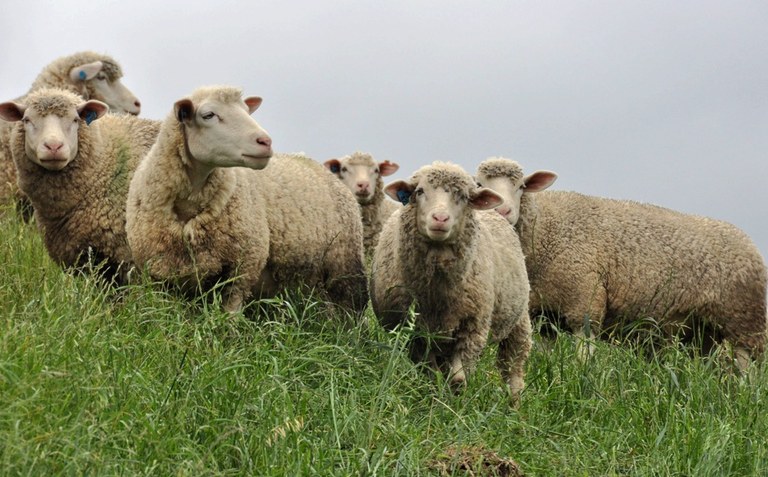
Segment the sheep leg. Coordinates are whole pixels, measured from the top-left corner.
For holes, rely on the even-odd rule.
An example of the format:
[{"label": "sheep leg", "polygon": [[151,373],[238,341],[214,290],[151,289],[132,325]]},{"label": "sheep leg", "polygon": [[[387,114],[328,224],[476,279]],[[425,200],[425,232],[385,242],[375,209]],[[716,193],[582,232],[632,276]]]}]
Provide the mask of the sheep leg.
[{"label": "sheep leg", "polygon": [[462,386],[466,380],[466,375],[474,366],[486,345],[488,335],[490,328],[490,320],[480,320],[474,317],[463,320],[464,325],[456,335],[454,347],[449,363],[449,382],[455,388]]},{"label": "sheep leg", "polygon": [[592,355],[594,351],[594,344],[593,339],[599,334],[605,314],[607,299],[607,293],[604,287],[600,285],[596,285],[594,289],[589,293],[584,295],[582,300],[574,304],[570,311],[566,312],[566,320],[568,325],[573,330],[573,334],[577,341],[577,356],[583,362],[587,361]]},{"label": "sheep leg", "polygon": [[525,367],[531,350],[532,344],[531,340],[532,330],[529,316],[526,310],[507,337],[501,340],[499,343],[497,355],[497,366],[502,377],[508,386],[514,403],[518,403],[520,394],[524,387],[524,383]]}]

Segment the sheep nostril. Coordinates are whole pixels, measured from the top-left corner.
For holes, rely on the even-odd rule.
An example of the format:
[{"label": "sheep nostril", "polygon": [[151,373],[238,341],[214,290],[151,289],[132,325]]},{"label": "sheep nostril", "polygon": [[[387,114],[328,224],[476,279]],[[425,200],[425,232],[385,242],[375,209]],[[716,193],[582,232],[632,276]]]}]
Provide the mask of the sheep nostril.
[{"label": "sheep nostril", "polygon": [[259,137],[256,142],[261,145],[268,147],[271,147],[272,142],[270,137]]}]

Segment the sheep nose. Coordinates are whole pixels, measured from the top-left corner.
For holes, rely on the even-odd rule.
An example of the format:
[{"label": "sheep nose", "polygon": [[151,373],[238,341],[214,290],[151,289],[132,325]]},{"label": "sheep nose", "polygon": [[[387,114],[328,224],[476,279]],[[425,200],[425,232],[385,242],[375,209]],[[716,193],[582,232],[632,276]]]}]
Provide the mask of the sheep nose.
[{"label": "sheep nose", "polygon": [[141,108],[141,104],[139,100],[135,100],[137,101],[134,101],[134,106],[139,109]]},{"label": "sheep nose", "polygon": [[498,213],[504,217],[508,216],[511,212],[511,208],[509,207],[500,207],[496,209]]},{"label": "sheep nose", "polygon": [[367,191],[369,188],[369,183],[367,182],[358,182],[356,185],[359,190],[362,191]]},{"label": "sheep nose", "polygon": [[63,142],[59,141],[54,141],[52,142],[44,142],[44,147],[48,150],[54,153],[58,152],[63,146]]},{"label": "sheep nose", "polygon": [[449,220],[449,216],[447,213],[441,212],[437,212],[432,214],[432,218],[437,222],[441,223],[445,223]]},{"label": "sheep nose", "polygon": [[267,147],[271,147],[272,141],[270,137],[260,137],[255,141],[259,144]]}]

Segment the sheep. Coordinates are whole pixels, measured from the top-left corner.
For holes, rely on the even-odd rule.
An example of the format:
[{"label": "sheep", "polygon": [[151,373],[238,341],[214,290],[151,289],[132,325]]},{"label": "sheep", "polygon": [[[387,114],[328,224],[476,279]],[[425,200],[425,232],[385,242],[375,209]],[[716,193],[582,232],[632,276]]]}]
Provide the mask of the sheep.
[{"label": "sheep", "polygon": [[[618,330],[639,318],[652,318],[668,338],[675,336],[687,341],[702,339],[705,352],[716,342],[725,340],[731,344],[737,369],[746,370],[750,357],[756,358],[763,353],[766,337],[766,286],[768,279],[764,262],[757,248],[743,231],[728,223],[704,217],[685,214],[658,206],[630,201],[595,197],[567,191],[542,191],[554,181],[556,174],[541,170],[525,177],[518,162],[501,158],[491,158],[480,164],[476,176],[478,183],[497,191],[504,197],[505,203],[497,209],[518,230],[525,255],[532,291],[529,308],[534,316],[541,314],[559,318],[579,337],[607,335],[610,330]],[[703,329],[705,335],[695,336]]]},{"label": "sheep", "polygon": [[106,114],[109,107],[101,101],[84,99],[66,90],[44,88],[28,94],[23,103],[9,102],[0,104],[0,118],[16,123],[11,138],[12,157],[18,172],[18,186],[33,204],[36,221],[43,235],[46,248],[52,259],[65,268],[79,268],[89,263],[96,265],[104,261],[103,276],[123,284],[131,264],[131,255],[125,234],[125,205],[130,178],[140,158],[150,149],[159,131],[159,122],[125,115]]},{"label": "sheep", "polygon": [[[24,103],[26,95],[43,88],[59,88],[69,90],[78,94],[86,100],[93,99],[106,103],[112,112],[123,112],[135,115],[139,115],[141,103],[121,82],[122,71],[118,63],[109,56],[88,51],[83,51],[57,59],[46,66],[34,81],[27,94],[14,100],[17,103]],[[16,182],[16,171],[11,157],[10,144],[11,125],[0,124],[0,204],[18,204],[24,213],[28,214],[24,209],[26,202],[19,192]]]},{"label": "sheep", "polygon": [[233,313],[240,311],[251,297],[268,297],[287,287],[316,286],[334,302],[359,314],[367,304],[367,287],[363,267],[362,230],[357,203],[351,193],[319,163],[299,154],[273,155],[270,137],[250,116],[263,102],[259,97],[242,98],[241,89],[227,86],[207,86],[174,103],[173,111],[163,122],[158,140],[139,167],[130,185],[127,207],[127,235],[135,260],[153,277],[188,292],[207,289],[218,280],[226,280],[222,295],[224,309]]},{"label": "sheep", "polygon": [[384,225],[371,265],[370,289],[373,311],[384,328],[390,330],[407,323],[410,307],[415,304],[416,318],[414,325],[417,331],[437,336],[430,345],[420,338],[411,341],[410,356],[415,362],[426,361],[434,371],[443,371],[454,388],[461,387],[489,340],[498,342],[497,365],[513,397],[518,397],[524,386],[524,369],[531,347],[531,325],[528,313],[529,286],[523,256],[517,235],[499,215],[493,212],[479,212],[500,205],[503,198],[489,189],[476,187],[472,178],[460,167],[450,163],[435,162],[416,171],[408,181],[400,180],[387,185],[383,190],[391,199],[399,198],[405,206],[397,210]]},{"label": "sheep", "polygon": [[367,257],[372,256],[383,224],[387,219],[398,207],[399,203],[387,199],[383,191],[383,177],[393,174],[398,170],[399,165],[389,161],[376,162],[370,154],[359,152],[337,159],[329,159],[323,164],[333,173],[354,193],[360,207],[364,237],[364,249]]}]

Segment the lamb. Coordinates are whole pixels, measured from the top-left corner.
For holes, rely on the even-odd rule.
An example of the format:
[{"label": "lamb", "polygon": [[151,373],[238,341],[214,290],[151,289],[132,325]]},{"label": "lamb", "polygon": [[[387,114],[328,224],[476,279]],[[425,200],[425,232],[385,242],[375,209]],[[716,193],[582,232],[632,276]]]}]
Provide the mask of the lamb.
[{"label": "lamb", "polygon": [[125,234],[125,203],[130,179],[138,161],[150,149],[159,131],[159,122],[123,115],[106,114],[109,107],[101,101],[84,99],[67,90],[43,88],[28,95],[23,103],[9,102],[0,104],[0,118],[16,123],[11,138],[11,149],[21,191],[28,197],[34,207],[35,218],[44,238],[44,243],[51,258],[65,268],[79,268],[88,264],[95,265],[104,264],[104,277],[123,284],[131,264],[131,255]]},{"label": "lamb", "polygon": [[250,116],[263,102],[259,97],[242,98],[241,89],[225,86],[202,87],[174,104],[173,111],[163,122],[158,140],[138,169],[130,185],[127,207],[127,236],[136,261],[154,277],[188,291],[207,289],[218,280],[227,280],[223,290],[224,310],[238,312],[251,297],[266,297],[288,287],[306,286],[316,287],[344,309],[360,314],[368,301],[363,265],[362,230],[357,203],[351,193],[320,164],[304,156],[284,154],[272,157],[271,138]]},{"label": "lamb", "polygon": [[[140,101],[121,83],[122,71],[118,63],[109,56],[88,51],[84,51],[57,59],[45,67],[35,80],[27,94],[13,101],[17,103],[24,103],[26,95],[43,88],[60,88],[74,92],[86,100],[93,99],[106,103],[112,112],[122,112],[138,115],[140,111]],[[0,203],[5,204],[24,202],[23,198],[19,193],[16,181],[16,173],[10,151],[10,137],[12,126],[0,123]]]},{"label": "lamb", "polygon": [[[763,258],[747,235],[731,224],[708,218],[685,214],[657,206],[629,201],[594,197],[566,191],[542,191],[555,180],[555,173],[539,171],[524,177],[520,164],[508,159],[491,158],[480,164],[477,173],[478,183],[497,191],[505,198],[505,204],[497,209],[517,228],[525,255],[532,289],[530,304],[532,314],[560,318],[578,336],[605,335],[612,330],[617,330],[639,318],[651,318],[660,324],[664,335],[680,337],[683,341],[701,340],[706,352],[715,342],[728,341],[733,348],[736,366],[741,370],[747,369],[750,356],[755,359],[763,353],[766,337],[766,286],[768,279]],[[704,336],[693,335],[703,329]]]},{"label": "lamb", "polygon": [[383,224],[398,207],[399,203],[386,199],[383,190],[383,177],[393,174],[398,170],[399,165],[389,161],[376,162],[370,154],[359,152],[337,159],[329,159],[323,164],[334,174],[354,193],[360,207],[364,237],[364,249],[367,257],[372,256],[380,234]]},{"label": "lamb", "polygon": [[430,346],[422,337],[412,340],[410,352],[414,361],[427,361],[433,370],[443,371],[456,389],[463,384],[489,340],[499,342],[497,363],[514,399],[524,388],[524,369],[531,347],[531,325],[528,313],[529,287],[524,260],[517,235],[499,215],[493,212],[479,212],[500,205],[503,199],[488,188],[477,188],[471,176],[455,164],[435,162],[416,171],[408,181],[397,180],[383,188],[387,195],[401,200],[405,206],[396,211],[385,224],[373,257],[370,285],[373,310],[383,326],[390,330],[407,323],[409,307],[415,303],[416,329],[437,336]]}]

